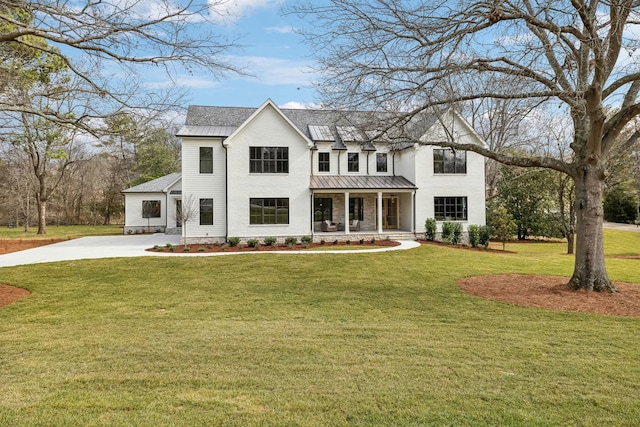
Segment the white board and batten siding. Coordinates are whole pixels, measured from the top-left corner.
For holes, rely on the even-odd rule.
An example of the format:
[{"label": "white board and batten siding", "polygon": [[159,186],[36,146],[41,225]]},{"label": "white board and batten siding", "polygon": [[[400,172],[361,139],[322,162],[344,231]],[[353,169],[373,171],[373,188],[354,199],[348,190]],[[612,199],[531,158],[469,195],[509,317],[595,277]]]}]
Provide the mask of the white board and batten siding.
[{"label": "white board and batten siding", "polygon": [[[198,237],[205,241],[224,241],[226,229],[226,212],[225,177],[227,172],[225,165],[225,149],[222,144],[222,138],[196,138],[182,137],[182,144],[182,203],[184,208],[189,204],[194,213],[183,229],[183,236],[185,232],[189,235],[183,237]],[[200,173],[200,147],[213,147],[213,173]],[[200,225],[200,199],[213,199],[213,225]]]}]

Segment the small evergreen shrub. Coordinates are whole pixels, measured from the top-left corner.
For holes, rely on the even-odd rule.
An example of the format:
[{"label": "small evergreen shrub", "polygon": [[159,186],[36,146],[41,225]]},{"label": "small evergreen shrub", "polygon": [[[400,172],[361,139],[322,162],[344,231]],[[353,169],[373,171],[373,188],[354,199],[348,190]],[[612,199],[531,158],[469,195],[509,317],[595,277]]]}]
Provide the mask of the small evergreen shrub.
[{"label": "small evergreen shrub", "polygon": [[257,248],[259,245],[259,241],[256,239],[251,239],[247,240],[247,246],[250,248]]},{"label": "small evergreen shrub", "polygon": [[326,243],[324,239],[323,239],[321,240],[320,241],[320,245],[325,245],[325,243]]},{"label": "small evergreen shrub", "polygon": [[370,242],[371,244],[375,244],[376,242],[375,236],[374,238],[372,238]]},{"label": "small evergreen shrub", "polygon": [[451,244],[452,238],[453,238],[454,228],[454,224],[455,223],[446,221],[442,223],[442,242]]},{"label": "small evergreen shrub", "polygon": [[291,247],[297,244],[297,238],[292,236],[290,236],[285,238],[285,244],[289,247]]},{"label": "small evergreen shrub", "polygon": [[338,240],[337,239],[333,241],[333,244],[336,245],[338,244]]},{"label": "small evergreen shrub", "polygon": [[190,247],[186,246],[183,247],[183,252],[188,252],[190,251]]},{"label": "small evergreen shrub", "polygon": [[205,250],[205,248],[203,247],[199,247],[198,250],[198,252],[204,252]]},{"label": "small evergreen shrub", "polygon": [[300,239],[303,244],[308,246],[309,245],[311,244],[313,240],[311,236],[308,235],[301,237],[301,239]]},{"label": "small evergreen shrub", "polygon": [[346,244],[349,245],[351,244],[351,240],[346,240]]},{"label": "small evergreen shrub", "polygon": [[488,248],[490,241],[491,233],[489,227],[485,225],[479,227],[479,238],[478,242],[480,247]]},{"label": "small evergreen shrub", "polygon": [[364,244],[364,239],[361,238],[359,241],[360,246],[361,245]]},{"label": "small evergreen shrub", "polygon": [[425,222],[425,239],[429,241],[434,241],[436,236],[437,227],[436,220],[433,218],[428,218]]},{"label": "small evergreen shrub", "polygon": [[240,238],[238,237],[229,237],[227,240],[229,246],[233,247],[237,246],[240,242]]},{"label": "small evergreen shrub", "polygon": [[274,237],[270,236],[264,238],[264,244],[267,246],[275,246],[277,239]]},{"label": "small evergreen shrub", "polygon": [[472,248],[477,248],[479,244],[480,240],[480,226],[476,225],[469,225],[468,228],[468,233],[469,243]]},{"label": "small evergreen shrub", "polygon": [[458,222],[455,222],[453,226],[453,232],[451,238],[451,244],[453,245],[457,245],[461,242],[463,230],[462,224]]}]

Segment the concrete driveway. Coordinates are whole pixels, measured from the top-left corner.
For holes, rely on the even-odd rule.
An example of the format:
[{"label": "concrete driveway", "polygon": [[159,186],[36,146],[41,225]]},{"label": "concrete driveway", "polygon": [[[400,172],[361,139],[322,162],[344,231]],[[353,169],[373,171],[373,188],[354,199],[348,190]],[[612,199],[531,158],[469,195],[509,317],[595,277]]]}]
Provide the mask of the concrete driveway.
[{"label": "concrete driveway", "polygon": [[613,223],[609,222],[604,222],[603,225],[604,228],[607,228],[619,230],[635,232],[640,232],[640,227],[636,225],[630,224]]},{"label": "concrete driveway", "polygon": [[228,256],[233,255],[267,253],[274,254],[278,253],[295,254],[357,253],[378,252],[409,249],[421,246],[417,241],[400,241],[400,246],[377,248],[375,249],[308,251],[232,252],[206,253],[192,253],[188,254],[161,252],[149,252],[144,250],[157,245],[164,245],[168,243],[176,245],[180,243],[180,236],[159,233],[150,235],[133,235],[99,236],[85,237],[16,252],[0,255],[0,267],[5,267],[30,264],[73,260],[124,257],[157,256]]},{"label": "concrete driveway", "polygon": [[136,257],[155,254],[144,250],[157,245],[164,245],[168,243],[179,244],[180,236],[159,234],[148,235],[90,236],[38,247],[22,251],[0,255],[0,267],[50,262],[84,259],[91,259],[117,257]]}]

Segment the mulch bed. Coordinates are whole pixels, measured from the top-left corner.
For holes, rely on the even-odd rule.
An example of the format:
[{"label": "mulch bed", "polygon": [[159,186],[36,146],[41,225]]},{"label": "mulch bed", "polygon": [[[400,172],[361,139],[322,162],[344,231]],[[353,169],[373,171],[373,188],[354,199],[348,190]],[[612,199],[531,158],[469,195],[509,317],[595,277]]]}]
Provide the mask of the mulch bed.
[{"label": "mulch bed", "polygon": [[504,302],[527,307],[533,307],[616,316],[640,317],[640,285],[620,282],[614,283],[618,291],[617,293],[574,291],[568,287],[569,278],[556,276],[534,275],[502,274],[500,275],[477,276],[460,279],[457,283],[460,289],[467,293],[487,299]]},{"label": "mulch bed", "polygon": [[12,303],[30,294],[30,292],[25,289],[19,288],[12,286],[8,285],[0,284],[0,307],[2,307]]},{"label": "mulch bed", "polygon": [[312,243],[308,245],[297,244],[292,246],[281,244],[270,246],[260,244],[257,249],[249,247],[245,244],[240,244],[236,246],[232,246],[220,244],[193,244],[187,245],[188,249],[185,252],[185,245],[172,245],[173,250],[166,246],[147,249],[149,251],[181,254],[184,253],[204,253],[231,252],[250,252],[261,251],[265,252],[274,251],[296,251],[315,248],[323,248],[330,249],[334,247],[344,247],[349,246],[355,249],[371,247],[379,247],[383,246],[388,247],[399,246],[398,242],[390,240],[376,240],[373,243],[369,240],[365,240],[361,244],[359,240],[354,240],[349,243],[338,241],[339,242],[328,241],[323,244],[319,243]]},{"label": "mulch bed", "polygon": [[0,254],[4,254],[33,248],[41,246],[61,242],[67,239],[55,239],[51,238],[49,239],[0,239]]}]

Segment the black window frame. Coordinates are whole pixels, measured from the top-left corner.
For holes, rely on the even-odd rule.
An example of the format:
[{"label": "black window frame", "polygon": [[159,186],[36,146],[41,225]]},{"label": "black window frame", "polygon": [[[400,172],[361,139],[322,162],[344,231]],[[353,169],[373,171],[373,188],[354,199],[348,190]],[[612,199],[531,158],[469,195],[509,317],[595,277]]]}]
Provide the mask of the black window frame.
[{"label": "black window frame", "polygon": [[276,147],[250,146],[249,148],[250,152],[249,157],[250,168],[249,169],[250,173],[265,173],[284,174],[289,173],[289,156],[288,147]]},{"label": "black window frame", "polygon": [[434,219],[441,221],[464,221],[468,220],[468,200],[467,196],[436,196],[434,199]]},{"label": "black window frame", "polygon": [[[289,198],[250,198],[249,203],[250,203],[249,220],[250,225],[289,225]],[[273,214],[266,211],[268,209],[273,209]]]},{"label": "black window frame", "polygon": [[349,219],[350,221],[354,220],[358,220],[363,221],[364,219],[364,197],[350,197],[349,200]]},{"label": "black window frame", "polygon": [[456,150],[445,148],[441,149],[433,149],[433,160],[434,174],[467,174],[467,152],[464,150]]},{"label": "black window frame", "polygon": [[[388,154],[386,153],[376,153],[376,171],[379,173],[384,173],[388,172]],[[383,159],[383,161],[380,160]]]},{"label": "black window frame", "polygon": [[200,225],[214,225],[214,215],[213,198],[200,198],[199,201],[199,221]]},{"label": "black window frame", "polygon": [[199,173],[204,174],[213,174],[213,147],[200,146],[199,149]]},{"label": "black window frame", "polygon": [[314,197],[314,221],[323,221],[328,220],[333,221],[333,198],[329,197]]},{"label": "black window frame", "polygon": [[330,172],[330,153],[328,152],[319,152],[318,155],[318,172]]},{"label": "black window frame", "polygon": [[161,218],[162,214],[161,213],[161,200],[142,200],[142,218]]},{"label": "black window frame", "polygon": [[355,152],[348,152],[347,155],[347,171],[350,172],[359,172],[359,154],[361,153]]}]

